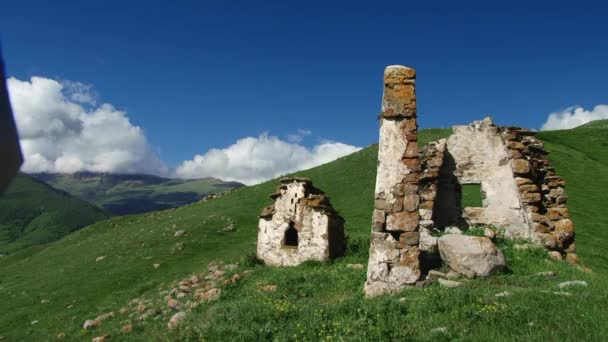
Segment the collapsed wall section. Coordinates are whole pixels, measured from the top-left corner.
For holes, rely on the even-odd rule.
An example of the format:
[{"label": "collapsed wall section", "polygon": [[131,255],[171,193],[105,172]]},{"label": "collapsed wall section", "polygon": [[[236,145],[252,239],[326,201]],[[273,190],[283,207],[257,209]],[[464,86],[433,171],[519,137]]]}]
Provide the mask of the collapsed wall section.
[{"label": "collapsed wall section", "polygon": [[565,254],[569,261],[575,263],[578,259],[575,253],[576,249],[574,241],[574,225],[569,216],[567,205],[567,195],[565,191],[566,181],[557,175],[554,168],[550,166],[547,158],[548,152],[544,150],[544,144],[534,137],[536,132],[518,127],[501,127],[501,136],[505,144],[512,170],[518,190],[518,198],[525,212],[525,217],[533,239],[540,243],[547,249]]}]

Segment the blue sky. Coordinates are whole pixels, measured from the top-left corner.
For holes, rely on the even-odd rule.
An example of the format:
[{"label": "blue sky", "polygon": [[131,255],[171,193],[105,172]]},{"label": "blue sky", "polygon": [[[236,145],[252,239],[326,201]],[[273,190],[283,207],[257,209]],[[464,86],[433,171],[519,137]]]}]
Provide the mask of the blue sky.
[{"label": "blue sky", "polygon": [[32,76],[80,82],[93,86],[99,102],[106,102],[125,112],[132,123],[142,128],[154,152],[171,168],[213,148],[224,148],[245,137],[256,137],[265,132],[283,139],[301,129],[313,132],[299,143],[311,149],[326,139],[358,147],[377,142],[383,67],[394,63],[416,68],[420,127],[448,127],[492,115],[497,123],[540,128],[550,114],[576,105],[591,110],[594,106],[607,103],[608,26],[604,23],[608,3],[579,1],[521,2],[426,2],[286,1],[105,1],[14,1],[3,4],[0,14],[0,34],[8,75],[25,82]]}]

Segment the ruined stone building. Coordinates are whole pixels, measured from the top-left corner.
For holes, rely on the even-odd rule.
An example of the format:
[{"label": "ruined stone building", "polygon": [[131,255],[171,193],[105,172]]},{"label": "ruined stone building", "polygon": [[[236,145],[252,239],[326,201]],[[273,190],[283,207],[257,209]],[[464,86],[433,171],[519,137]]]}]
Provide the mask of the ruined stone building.
[{"label": "ruined stone building", "polygon": [[271,196],[275,203],[263,209],[259,219],[257,250],[257,257],[268,265],[281,266],[294,266],[308,260],[324,260],[331,259],[344,255],[345,247],[345,239],[343,227],[344,220],[332,207],[328,198],[318,189],[313,186],[310,180],[303,178],[283,178],[278,188]]},{"label": "ruined stone building", "polygon": [[[451,137],[430,144],[419,150],[417,140],[417,118],[414,70],[403,66],[390,66],[385,69],[380,131],[374,209],[372,217],[372,233],[365,294],[370,296],[398,290],[416,283],[429,268],[435,267],[439,258],[436,233],[453,226],[465,229],[472,225],[490,225],[503,231],[506,237],[530,239],[575,261],[574,229],[566,205],[565,182],[549,164],[542,142],[534,138],[534,132],[523,128],[495,126],[489,118],[464,126],[454,126]],[[480,188],[481,207],[462,207],[462,188],[471,185]]]}]

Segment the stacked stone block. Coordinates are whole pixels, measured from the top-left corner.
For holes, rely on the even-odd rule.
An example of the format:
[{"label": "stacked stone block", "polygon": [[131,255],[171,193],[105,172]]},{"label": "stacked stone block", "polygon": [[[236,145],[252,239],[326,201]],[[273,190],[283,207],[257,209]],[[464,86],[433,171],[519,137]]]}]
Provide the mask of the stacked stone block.
[{"label": "stacked stone block", "polygon": [[372,296],[401,289],[410,284],[414,284],[420,277],[419,225],[420,219],[419,207],[421,199],[419,192],[419,184],[421,173],[421,167],[418,155],[415,83],[415,70],[402,66],[390,66],[385,69],[382,109],[380,116],[380,136],[374,210],[372,221],[372,234],[367,279],[364,289],[367,296]]},{"label": "stacked stone block", "polygon": [[574,232],[574,225],[568,214],[567,199],[565,188],[566,183],[564,179],[556,175],[554,168],[550,166],[547,157],[548,152],[544,150],[543,143],[534,137],[535,132],[520,127],[502,127],[501,135],[506,146],[517,187],[519,191],[520,201],[525,211],[527,220],[531,230],[531,237],[542,244],[548,249],[566,256],[569,261],[574,262],[578,259],[575,253]]}]

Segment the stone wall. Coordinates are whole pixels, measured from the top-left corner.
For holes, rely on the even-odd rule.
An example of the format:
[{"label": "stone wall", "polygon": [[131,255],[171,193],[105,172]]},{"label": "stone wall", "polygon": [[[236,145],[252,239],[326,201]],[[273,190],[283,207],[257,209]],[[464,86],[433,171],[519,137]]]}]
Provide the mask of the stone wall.
[{"label": "stone wall", "polygon": [[420,217],[419,210],[420,196],[418,192],[421,167],[418,156],[415,83],[415,70],[402,66],[388,66],[384,73],[384,89],[380,122],[380,135],[374,209],[372,223],[372,233],[367,278],[364,288],[366,295],[371,296],[398,290],[409,284],[415,283],[420,276],[419,225]]},{"label": "stone wall", "polygon": [[527,129],[516,127],[501,127],[501,136],[505,144],[512,170],[518,190],[518,198],[525,212],[525,217],[533,239],[542,244],[548,249],[567,256],[568,261],[575,263],[578,259],[575,253],[576,249],[574,241],[574,226],[569,216],[566,203],[568,198],[565,191],[566,183],[564,179],[556,175],[554,168],[549,165],[548,154],[544,149],[543,143],[534,137],[536,133]]},{"label": "stone wall", "polygon": [[483,197],[483,207],[476,207],[462,208],[464,218],[469,225],[484,224],[492,225],[504,229],[506,236],[514,238],[531,238],[531,234],[525,221],[525,217],[518,196],[518,190],[515,184],[506,149],[500,133],[500,128],[495,126],[490,118],[486,118],[468,125],[453,127],[453,134],[447,139],[447,149],[455,164],[454,175],[457,179],[459,184],[480,184]]},{"label": "stone wall", "polygon": [[342,256],[345,250],[345,238],[343,228],[344,219],[333,209],[328,198],[318,189],[313,186],[310,180],[303,178],[285,178],[281,180],[281,184],[271,196],[275,202],[262,210],[259,221],[257,249],[257,257],[268,265],[281,266],[293,266],[307,260],[324,260]]}]

